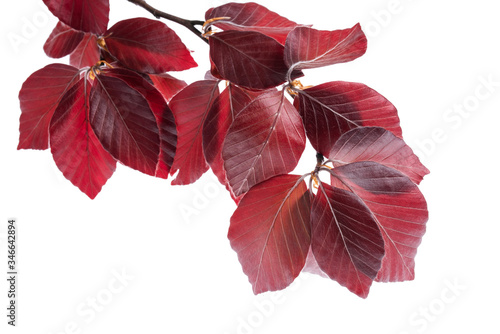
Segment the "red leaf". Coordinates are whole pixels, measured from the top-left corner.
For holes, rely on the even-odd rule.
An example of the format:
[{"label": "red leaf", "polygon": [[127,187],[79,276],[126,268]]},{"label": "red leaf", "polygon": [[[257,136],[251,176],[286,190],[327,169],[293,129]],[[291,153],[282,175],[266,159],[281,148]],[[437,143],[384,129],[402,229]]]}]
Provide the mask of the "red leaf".
[{"label": "red leaf", "polygon": [[173,112],[176,121],[178,134],[177,152],[171,170],[171,176],[179,169],[179,172],[172,184],[177,185],[183,185],[193,183],[198,179],[207,171],[209,167],[204,157],[202,143],[202,134],[204,121],[214,101],[219,94],[218,85],[218,81],[208,80],[198,81],[188,86],[174,97],[170,102],[170,107]]},{"label": "red leaf", "polygon": [[[271,88],[286,82],[288,69],[283,60],[284,47],[272,38],[257,32],[249,31],[238,31],[232,30],[213,34],[210,38],[210,56],[216,68],[215,76],[219,75],[233,83],[251,89],[264,89]],[[291,74],[293,79],[300,77],[303,73],[295,71]]]},{"label": "red leaf", "polygon": [[219,20],[212,23],[214,25],[224,30],[253,31],[259,32],[275,39],[281,44],[285,44],[287,35],[297,26],[297,23],[291,21],[271,11],[265,7],[255,3],[229,3],[218,7],[209,9],[205,16],[207,21],[214,18],[229,17],[229,19]]},{"label": "red leaf", "polygon": [[366,52],[367,46],[367,39],[358,23],[354,27],[344,30],[326,31],[322,31],[303,26],[295,28],[288,36],[285,46],[285,62],[290,69],[294,70],[308,69],[320,67],[351,61],[361,56]]},{"label": "red leaf", "polygon": [[156,75],[150,74],[149,76],[157,90],[159,91],[167,102],[171,100],[173,96],[174,96],[188,85],[186,82],[178,79],[170,75],[165,73],[166,74],[160,74]]},{"label": "red leaf", "polygon": [[112,76],[120,79],[124,81],[132,88],[139,92],[147,101],[151,110],[155,116],[160,132],[160,146],[161,148],[157,170],[155,176],[162,178],[167,179],[175,156],[177,140],[177,134],[174,116],[160,92],[142,76],[130,70],[121,68],[107,69],[101,73],[104,75]]},{"label": "red leaf", "polygon": [[285,97],[283,92],[270,91],[261,95],[245,107],[238,115],[230,127],[225,140],[222,153],[225,168],[229,182],[236,196],[246,193],[253,186],[274,176],[291,172],[296,166],[305,147],[305,136],[303,126],[299,115],[295,109]]},{"label": "red leaf", "polygon": [[245,195],[231,218],[231,223],[228,234],[232,247],[237,253],[244,272],[249,278],[255,294],[282,289],[292,283],[304,266],[311,240],[309,220],[310,214],[310,194],[302,177],[294,175],[281,175],[273,178],[254,187]]},{"label": "red leaf", "polygon": [[308,253],[304,267],[302,271],[318,275],[325,278],[329,278],[327,274],[322,271],[317,262],[312,252],[312,248],[310,246]]},{"label": "red leaf", "polygon": [[383,282],[412,280],[414,276],[414,259],[418,247],[425,232],[425,224],[428,218],[427,206],[424,198],[417,186],[405,175],[398,171],[374,162],[358,162],[332,169],[332,174],[352,190],[358,199],[365,203],[373,214],[379,227],[385,242],[385,256],[382,262],[382,267],[375,280]]},{"label": "red leaf", "polygon": [[299,111],[303,119],[307,135],[313,147],[324,156],[328,156],[334,144],[342,134],[354,128],[362,126],[376,126],[385,128],[398,136],[402,135],[396,108],[385,98],[377,92],[363,84],[338,81],[323,84],[300,91],[295,101],[295,105]]},{"label": "red leaf", "polygon": [[116,162],[113,158],[102,146],[90,126],[88,116],[88,99],[86,95],[86,79],[82,79],[66,92],[55,111],[50,124],[50,145],[54,160],[56,164],[66,178],[92,199],[99,193],[102,187],[112,175],[116,167]]},{"label": "red leaf", "polygon": [[56,58],[60,58],[65,56],[73,52],[78,45],[82,40],[84,36],[83,32],[75,30],[70,27],[59,21],[49,37],[45,43],[43,47],[45,52],[49,57]]},{"label": "red leaf", "polygon": [[228,190],[238,203],[239,199],[234,194],[229,184],[224,167],[224,162],[222,158],[222,150],[225,138],[228,130],[233,121],[242,109],[260,94],[246,90],[230,84],[215,101],[206,117],[203,127],[203,147],[206,160],[219,180]]},{"label": "red leaf", "polygon": [[22,112],[20,118],[20,136],[18,149],[38,149],[43,150],[48,148],[49,136],[49,126],[51,118],[62,97],[66,92],[79,78],[79,70],[71,66],[60,64],[51,64],[35,72],[24,82],[19,94],[20,106]]},{"label": "red leaf", "polygon": [[429,171],[425,166],[423,166],[418,158],[404,141],[385,129],[378,127],[363,127],[356,128],[342,135],[335,144],[327,157],[332,160],[335,167],[350,163],[362,161],[373,161],[398,170],[405,174],[414,182],[418,184]]},{"label": "red leaf", "polygon": [[90,95],[90,122],[93,130],[105,149],[116,159],[125,165],[149,175],[155,176],[160,150],[160,144],[159,129],[155,117],[143,95],[120,79],[103,75],[97,75],[92,87]]},{"label": "red leaf", "polygon": [[210,66],[211,64],[210,71],[210,76],[214,78],[209,77],[208,74],[205,74],[205,79],[209,79],[214,80],[214,79],[213,78],[218,79],[222,80],[224,79],[220,74],[211,58],[210,61]]},{"label": "red leaf", "polygon": [[127,67],[140,72],[149,73],[161,73],[169,71],[181,71],[197,66],[190,53],[175,32],[163,23],[156,20],[152,20],[144,18],[135,18],[121,21],[111,27],[106,33],[108,37],[104,39],[109,52]]},{"label": "red leaf", "polygon": [[72,28],[76,30],[102,35],[106,30],[109,19],[109,0],[43,0],[51,12],[60,20]]},{"label": "red leaf", "polygon": [[384,255],[384,241],[376,222],[367,206],[354,194],[345,190],[329,186],[328,184],[320,183],[318,192],[314,199],[311,210],[312,250],[319,267],[331,278],[354,293],[363,298],[367,297],[371,284],[381,266],[381,262]]},{"label": "red leaf", "polygon": [[88,67],[94,66],[100,59],[99,49],[97,45],[97,39],[96,35],[90,33],[86,33],[81,41],[75,50],[71,53],[70,58],[70,64],[78,68]]}]

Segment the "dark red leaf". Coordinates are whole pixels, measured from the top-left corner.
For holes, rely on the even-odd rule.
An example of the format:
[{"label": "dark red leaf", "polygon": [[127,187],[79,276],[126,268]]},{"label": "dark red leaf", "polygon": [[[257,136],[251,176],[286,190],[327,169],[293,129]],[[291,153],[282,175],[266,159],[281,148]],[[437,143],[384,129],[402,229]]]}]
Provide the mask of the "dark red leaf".
[{"label": "dark red leaf", "polygon": [[78,68],[89,67],[93,66],[100,60],[99,53],[99,49],[97,45],[97,39],[96,35],[90,33],[86,33],[81,41],[77,47],[70,56],[70,64]]},{"label": "dark red leaf", "polygon": [[161,149],[156,174],[155,176],[160,178],[167,179],[169,175],[171,167],[172,167],[175,155],[177,142],[177,133],[175,121],[173,114],[169,107],[167,106],[160,118],[157,119],[160,131],[160,147]]},{"label": "dark red leaf", "polygon": [[281,44],[285,44],[287,35],[297,26],[297,23],[291,21],[270,10],[265,7],[255,3],[229,3],[218,7],[209,9],[206,13],[205,17],[207,21],[216,18],[227,17],[230,19],[218,20],[212,23],[214,25],[224,30],[253,31],[259,32],[275,39]]},{"label": "dark red leaf", "polygon": [[344,30],[326,31],[322,31],[303,26],[295,28],[288,36],[285,46],[285,64],[292,70],[310,69],[320,67],[351,61],[361,56],[366,52],[367,46],[367,39],[358,23],[354,27]]},{"label": "dark red leaf", "polygon": [[222,149],[226,133],[234,118],[232,103],[233,92],[236,86],[230,85],[216,99],[207,115],[204,123],[202,136],[203,140],[203,148],[205,159],[218,179],[221,184],[225,185],[227,190],[235,197],[227,179],[223,164],[222,153]]},{"label": "dark red leaf", "polygon": [[239,113],[229,129],[223,147],[222,155],[228,180],[236,196],[244,194],[253,186],[274,176],[291,172],[296,166],[305,147],[305,137],[303,125],[299,115],[295,109],[285,97],[283,92],[275,91],[270,91],[257,97]]},{"label": "dark red leaf", "polygon": [[62,97],[72,85],[78,81],[79,77],[79,73],[78,69],[71,66],[60,64],[51,64],[35,72],[24,82],[19,94],[20,106],[22,112],[20,118],[20,136],[18,149],[36,149],[43,150],[48,148],[49,138],[49,126],[51,118]]},{"label": "dark red leaf", "polygon": [[49,57],[56,58],[60,58],[65,56],[73,52],[78,45],[82,40],[84,36],[83,32],[75,30],[70,27],[59,21],[49,37],[45,43],[43,47],[45,52]]},{"label": "dark red leaf", "polygon": [[121,62],[125,66],[140,72],[149,73],[161,73],[169,71],[181,71],[197,66],[196,62],[192,58],[189,51],[174,31],[160,21],[143,18],[135,18],[121,21],[111,27],[106,33],[105,43],[109,52]]},{"label": "dark red leaf", "polygon": [[[210,74],[213,78],[221,80],[225,80],[224,79],[220,74],[211,58],[210,61],[210,66],[211,64],[210,70]],[[206,79],[207,79],[208,75],[206,73],[205,78]],[[209,79],[213,80],[214,79],[210,78]]]},{"label": "dark red leaf", "polygon": [[354,128],[362,126],[376,126],[385,128],[401,138],[402,134],[396,108],[385,98],[377,92],[363,84],[338,81],[323,84],[300,91],[295,101],[295,105],[299,111],[303,119],[307,135],[314,148],[324,156],[328,156],[334,144],[342,134]]},{"label": "dark red leaf", "polygon": [[142,76],[130,70],[121,68],[107,69],[101,73],[104,75],[112,76],[120,79],[124,81],[132,88],[139,92],[147,101],[156,119],[160,132],[160,145],[161,149],[159,159],[157,170],[155,176],[162,178],[167,179],[175,156],[177,140],[177,134],[174,116],[160,92]]},{"label": "dark red leaf", "polygon": [[93,130],[105,149],[116,159],[125,165],[149,175],[155,175],[160,153],[160,142],[159,129],[155,117],[143,95],[120,79],[103,75],[97,75],[92,86],[90,97],[90,122]]},{"label": "dark red leaf", "polygon": [[378,127],[361,127],[353,129],[342,135],[335,144],[327,157],[332,160],[335,167],[350,163],[362,161],[373,161],[398,170],[405,174],[414,182],[418,184],[429,171],[420,161],[409,146],[401,139],[385,129]]},{"label": "dark red leaf", "polygon": [[237,252],[239,260],[253,287],[254,294],[283,289],[293,282],[304,266],[311,240],[309,219],[310,215],[310,194],[302,177],[294,175],[281,175],[273,178],[254,187],[244,196],[232,217],[228,235],[232,248]]},{"label": "dark red leaf", "polygon": [[352,292],[363,298],[367,297],[371,284],[381,266],[382,259],[384,255],[384,240],[375,220],[367,206],[354,194],[348,191],[334,187],[320,182],[318,192],[314,199],[311,211],[312,251],[319,266],[329,277],[346,287]]},{"label": "dark red leaf", "polygon": [[219,180],[228,190],[237,202],[239,202],[229,185],[224,167],[224,162],[222,158],[222,150],[225,138],[228,130],[233,121],[242,109],[260,94],[246,90],[230,84],[215,101],[206,118],[203,127],[203,147],[206,160]]},{"label": "dark red leaf", "polygon": [[203,175],[209,168],[203,153],[202,141],[203,125],[206,117],[213,103],[219,94],[218,81],[208,80],[194,82],[177,94],[170,102],[170,107],[173,112],[177,126],[178,135],[177,152],[171,170],[171,176],[177,171],[180,171],[172,184],[177,185],[183,185],[193,183]]},{"label": "dark red leaf", "polygon": [[352,190],[356,197],[368,207],[374,216],[385,242],[385,256],[382,262],[382,267],[375,280],[383,282],[412,280],[414,276],[414,258],[425,231],[425,227],[428,217],[426,201],[416,185],[405,175],[398,171],[375,162],[358,162],[332,169],[333,176]]},{"label": "dark red leaf", "polygon": [[76,30],[102,35],[106,31],[109,18],[109,0],[43,0],[51,12],[61,21]]},{"label": "dark red leaf", "polygon": [[[257,32],[249,31],[238,31],[233,30],[217,33],[210,37],[210,56],[216,68],[215,76],[219,75],[233,83],[251,89],[264,89],[271,88],[286,82],[288,69],[283,60],[284,47],[272,38]],[[301,71],[294,71],[291,76],[294,79],[302,75]]]},{"label": "dark red leaf", "polygon": [[88,115],[87,81],[82,79],[66,92],[55,111],[50,124],[50,144],[53,157],[56,164],[66,178],[92,199],[99,193],[102,187],[112,175],[116,167],[116,161],[102,146],[90,126]]},{"label": "dark red leaf", "polygon": [[183,89],[187,86],[186,82],[178,79],[170,75],[165,73],[166,74],[160,74],[156,75],[150,74],[149,76],[157,90],[159,91],[167,102],[171,100],[173,96],[174,96]]}]

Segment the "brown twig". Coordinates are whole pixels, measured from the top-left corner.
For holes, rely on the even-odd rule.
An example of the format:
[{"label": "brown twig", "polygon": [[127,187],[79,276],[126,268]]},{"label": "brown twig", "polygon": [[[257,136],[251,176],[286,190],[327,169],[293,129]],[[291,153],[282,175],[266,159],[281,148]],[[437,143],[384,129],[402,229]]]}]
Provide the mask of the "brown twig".
[{"label": "brown twig", "polygon": [[203,36],[202,32],[195,28],[197,25],[201,26],[206,22],[197,20],[188,20],[180,18],[162,11],[158,10],[147,3],[143,0],[128,0],[128,1],[137,5],[143,8],[148,11],[157,18],[163,18],[177,23],[187,28],[188,29],[208,44],[208,40]]}]

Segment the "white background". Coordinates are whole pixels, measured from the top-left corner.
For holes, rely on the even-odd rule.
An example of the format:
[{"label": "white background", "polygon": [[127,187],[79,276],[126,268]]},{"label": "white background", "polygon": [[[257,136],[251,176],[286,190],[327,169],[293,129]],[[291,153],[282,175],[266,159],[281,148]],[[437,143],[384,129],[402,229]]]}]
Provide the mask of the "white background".
[{"label": "white background", "polygon": [[[230,218],[235,206],[223,189],[208,174],[192,186],[172,187],[169,181],[155,179],[120,165],[95,200],[90,200],[61,175],[48,151],[16,150],[20,111],[17,96],[22,83],[32,72],[52,62],[68,62],[46,58],[41,47],[57,21],[45,10],[41,0],[10,1],[1,12],[2,38],[2,106],[0,114],[0,228],[0,262],[3,274],[6,262],[5,230],[8,218],[17,218],[19,232],[19,267],[18,328],[6,326],[7,284],[0,273],[0,332],[40,334],[59,333],[229,333],[372,333],[397,334],[466,332],[493,333],[499,311],[498,269],[499,197],[496,192],[500,185],[498,174],[500,103],[500,23],[496,1],[367,0],[351,1],[258,1],[263,5],[297,22],[314,25],[320,29],[344,29],[360,22],[368,37],[368,53],[353,62],[307,72],[301,83],[306,85],[338,80],[363,82],[386,96],[398,108],[405,137],[431,171],[420,186],[428,202],[430,217],[427,231],[416,258],[416,278],[413,282],[372,285],[369,297],[364,301],[328,279],[302,274],[295,285],[282,292],[255,296],[226,237]],[[168,12],[191,19],[203,19],[205,9],[226,2],[213,0],[156,1],[150,3]],[[184,40],[200,67],[177,75],[189,82],[200,79],[207,69],[207,46],[182,27],[169,23]],[[152,18],[148,13],[124,0],[111,0],[111,24],[122,19],[139,16]],[[314,153],[308,149],[296,173],[307,173],[314,166]],[[114,279],[123,270],[128,278],[123,282]],[[23,37],[23,44],[12,44],[13,37]],[[97,312],[88,304],[97,299]],[[26,30],[29,24],[35,24],[35,30]],[[489,80],[497,84],[484,85]]]}]

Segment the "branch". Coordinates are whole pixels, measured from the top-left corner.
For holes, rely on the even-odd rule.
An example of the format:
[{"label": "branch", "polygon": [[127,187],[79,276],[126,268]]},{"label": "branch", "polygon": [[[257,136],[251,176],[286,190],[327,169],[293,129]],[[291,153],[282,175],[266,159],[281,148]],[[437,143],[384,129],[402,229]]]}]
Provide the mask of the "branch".
[{"label": "branch", "polygon": [[158,19],[163,18],[177,23],[187,28],[188,29],[208,44],[208,40],[203,36],[202,32],[195,28],[196,24],[201,26],[206,22],[197,20],[189,20],[183,19],[167,13],[158,10],[147,3],[143,0],[128,0],[128,1],[137,5],[147,10]]}]

